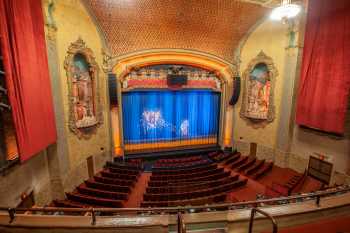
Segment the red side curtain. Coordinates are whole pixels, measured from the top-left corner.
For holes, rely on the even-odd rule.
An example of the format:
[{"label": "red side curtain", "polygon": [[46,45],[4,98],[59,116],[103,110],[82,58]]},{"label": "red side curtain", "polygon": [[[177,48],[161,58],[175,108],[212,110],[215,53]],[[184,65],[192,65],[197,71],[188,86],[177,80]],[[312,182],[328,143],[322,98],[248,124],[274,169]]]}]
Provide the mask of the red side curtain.
[{"label": "red side curtain", "polygon": [[0,35],[1,47],[3,55],[9,99],[11,104],[14,122],[16,130],[17,142],[21,161],[25,161],[45,148],[56,141],[56,131],[52,98],[45,41],[43,13],[42,12],[41,0],[0,0]]},{"label": "red side curtain", "polygon": [[298,124],[328,132],[340,134],[344,134],[344,125],[347,106],[350,82],[350,0],[309,0],[308,14],[306,27],[303,59],[299,89],[296,117],[297,124]]}]

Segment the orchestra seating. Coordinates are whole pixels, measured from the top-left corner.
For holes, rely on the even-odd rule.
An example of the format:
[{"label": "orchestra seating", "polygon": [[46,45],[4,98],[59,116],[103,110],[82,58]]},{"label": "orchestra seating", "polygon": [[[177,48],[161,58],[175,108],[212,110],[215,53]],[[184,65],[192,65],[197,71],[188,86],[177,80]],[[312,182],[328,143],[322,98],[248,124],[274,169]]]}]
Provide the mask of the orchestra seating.
[{"label": "orchestra seating", "polygon": [[[238,188],[244,187],[247,183],[249,179],[257,180],[267,174],[274,166],[273,162],[267,162],[264,160],[259,160],[255,157],[241,155],[238,151],[230,152],[217,151],[207,154],[190,156],[175,158],[164,158],[156,160],[152,165],[152,174],[148,176],[146,185],[140,195],[140,199],[137,206],[141,203],[141,207],[168,207],[194,205],[201,205],[224,202],[228,193],[232,194]],[[92,178],[85,181],[81,184],[72,192],[66,193],[66,200],[54,200],[53,205],[59,207],[83,208],[92,207],[123,207],[127,201],[138,179],[143,171],[143,164],[141,159],[130,160],[126,163],[121,159],[115,159],[115,162],[107,162],[103,169]],[[267,186],[268,194],[275,196],[288,195],[296,186],[302,182],[303,176],[299,175],[291,178],[287,183],[282,185],[275,183],[272,188]]]},{"label": "orchestra seating", "polygon": [[123,202],[127,200],[132,188],[140,175],[142,170],[142,165],[138,162],[127,163],[115,162],[107,162],[103,170],[90,179],[81,184],[72,192],[66,194],[67,200],[54,200],[52,205],[60,207],[79,207],[83,208],[88,207],[116,207],[118,208],[123,207]]},{"label": "orchestra seating", "polygon": [[[161,170],[158,166],[153,167],[152,174],[150,178],[146,192],[143,197],[142,207],[165,207],[191,205],[201,205],[220,202],[224,202],[227,194],[236,188],[244,186],[247,182],[247,179],[240,179],[238,174],[232,176],[230,171],[225,171],[224,167],[219,168],[215,162],[205,162],[207,163],[193,165],[193,159],[188,159],[175,162],[168,162],[168,167],[163,166]],[[196,159],[196,161],[201,161],[201,158]],[[177,169],[176,169],[169,165],[174,165]]]}]

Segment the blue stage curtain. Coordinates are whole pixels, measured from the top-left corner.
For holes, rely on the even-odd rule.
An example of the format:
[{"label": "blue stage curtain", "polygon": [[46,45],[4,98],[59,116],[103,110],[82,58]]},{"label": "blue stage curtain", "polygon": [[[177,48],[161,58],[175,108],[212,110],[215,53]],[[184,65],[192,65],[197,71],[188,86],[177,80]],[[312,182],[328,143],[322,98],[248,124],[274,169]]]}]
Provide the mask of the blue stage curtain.
[{"label": "blue stage curtain", "polygon": [[155,143],[155,149],[157,143],[161,142],[186,140],[193,139],[202,139],[217,138],[219,125],[220,101],[220,93],[209,90],[183,90],[179,91],[163,90],[139,90],[122,93],[124,144],[151,143]]}]

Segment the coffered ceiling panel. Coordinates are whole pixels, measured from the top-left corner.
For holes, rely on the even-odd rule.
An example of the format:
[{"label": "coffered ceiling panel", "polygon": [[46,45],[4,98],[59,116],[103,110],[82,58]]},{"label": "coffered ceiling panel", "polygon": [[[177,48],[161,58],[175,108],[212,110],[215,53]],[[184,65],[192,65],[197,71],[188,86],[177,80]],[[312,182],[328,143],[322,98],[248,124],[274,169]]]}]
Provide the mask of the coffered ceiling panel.
[{"label": "coffered ceiling panel", "polygon": [[83,1],[94,15],[104,34],[113,55],[121,55],[140,50],[160,48],[173,48],[190,49],[204,52],[212,54],[232,62],[234,56],[234,52],[240,40],[258,20],[262,18],[270,9],[264,7],[258,4],[234,0],[85,0]]}]

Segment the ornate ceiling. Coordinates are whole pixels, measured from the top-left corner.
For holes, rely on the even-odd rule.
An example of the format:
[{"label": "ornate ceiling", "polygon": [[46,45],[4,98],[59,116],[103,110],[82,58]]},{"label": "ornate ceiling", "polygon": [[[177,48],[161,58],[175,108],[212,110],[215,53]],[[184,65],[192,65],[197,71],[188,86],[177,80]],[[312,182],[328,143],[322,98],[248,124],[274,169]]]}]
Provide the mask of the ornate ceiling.
[{"label": "ornate ceiling", "polygon": [[271,10],[261,5],[272,0],[264,0],[248,1],[226,0],[83,0],[83,1],[95,17],[101,29],[104,34],[112,55],[116,56],[145,49],[170,48],[190,49],[212,54],[229,61],[232,62],[234,58],[234,53],[240,41],[249,30],[255,24],[266,14]]}]

